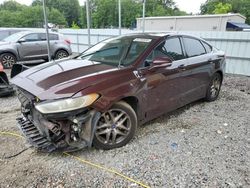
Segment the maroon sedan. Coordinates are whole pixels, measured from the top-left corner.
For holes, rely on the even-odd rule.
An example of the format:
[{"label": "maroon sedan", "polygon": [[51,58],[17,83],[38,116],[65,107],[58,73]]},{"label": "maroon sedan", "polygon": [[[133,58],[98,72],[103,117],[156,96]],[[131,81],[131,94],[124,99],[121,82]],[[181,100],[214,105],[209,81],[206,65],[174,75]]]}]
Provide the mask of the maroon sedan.
[{"label": "maroon sedan", "polygon": [[148,33],[146,34],[131,34],[105,40],[90,48],[77,57],[60,60],[40,65],[24,71],[23,67],[16,67],[23,71],[12,79],[18,90],[18,96],[22,106],[22,117],[18,118],[18,124],[23,133],[31,144],[38,149],[50,151],[61,149],[70,151],[93,146],[104,149],[110,149],[123,146],[131,140],[136,132],[137,126],[168,112],[192,102],[203,98],[208,101],[214,101],[219,96],[225,65],[225,56],[223,52],[219,51],[203,40],[192,36],[168,33],[162,34]]}]

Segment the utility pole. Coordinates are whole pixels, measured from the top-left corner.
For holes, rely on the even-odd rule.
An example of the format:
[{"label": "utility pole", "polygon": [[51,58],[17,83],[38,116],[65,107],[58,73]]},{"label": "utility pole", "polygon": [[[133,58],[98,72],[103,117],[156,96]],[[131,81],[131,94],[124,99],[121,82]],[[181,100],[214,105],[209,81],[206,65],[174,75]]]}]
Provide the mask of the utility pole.
[{"label": "utility pole", "polygon": [[49,33],[48,26],[48,22],[47,18],[45,0],[43,0],[43,6],[44,20],[46,31],[47,44],[48,56],[48,60],[51,61],[51,57],[50,44]]},{"label": "utility pole", "polygon": [[143,25],[142,31],[144,34],[145,30],[145,8],[146,0],[143,0],[143,17],[142,19]]},{"label": "utility pole", "polygon": [[118,4],[119,18],[119,35],[121,35],[121,0],[118,0]]},{"label": "utility pole", "polygon": [[90,47],[91,46],[90,31],[90,22],[89,7],[89,0],[86,0],[86,12],[87,22],[88,36],[88,46]]}]

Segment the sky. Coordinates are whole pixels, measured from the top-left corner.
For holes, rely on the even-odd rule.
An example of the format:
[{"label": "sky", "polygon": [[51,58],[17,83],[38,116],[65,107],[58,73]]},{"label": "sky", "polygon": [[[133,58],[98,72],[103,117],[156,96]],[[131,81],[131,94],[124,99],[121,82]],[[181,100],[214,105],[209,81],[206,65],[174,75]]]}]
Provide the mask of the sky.
[{"label": "sky", "polygon": [[[188,13],[192,13],[194,14],[199,13],[199,9],[201,4],[205,2],[207,0],[174,0],[179,8],[182,10],[187,12]],[[30,5],[32,2],[32,0],[15,0],[18,2],[23,4]],[[79,0],[79,1],[81,5],[85,3],[83,2],[86,0]],[[4,2],[6,0],[0,0],[0,3]]]}]

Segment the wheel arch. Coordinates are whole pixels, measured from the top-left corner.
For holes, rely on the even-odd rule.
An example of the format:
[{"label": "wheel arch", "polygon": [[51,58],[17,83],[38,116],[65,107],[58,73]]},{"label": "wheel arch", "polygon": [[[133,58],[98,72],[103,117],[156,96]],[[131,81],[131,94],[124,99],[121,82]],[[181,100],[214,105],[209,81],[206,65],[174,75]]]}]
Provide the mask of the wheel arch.
[{"label": "wheel arch", "polygon": [[62,50],[68,53],[69,56],[69,51],[67,49],[63,48],[59,48],[55,50],[54,55],[55,57],[58,51],[59,52],[61,50]]},{"label": "wheel arch", "polygon": [[16,52],[10,51],[6,50],[8,51],[1,51],[0,53],[0,57],[2,54],[9,53],[7,54],[11,54],[17,59],[15,60],[19,60],[19,58],[18,54],[14,53]]},{"label": "wheel arch", "polygon": [[223,77],[223,72],[221,70],[217,70],[214,74],[216,73],[220,74],[220,75],[222,79],[221,81],[223,81],[224,75]]},{"label": "wheel arch", "polygon": [[121,98],[120,101],[123,101],[129,104],[138,116],[139,101],[137,97],[133,96],[129,96],[127,97]]}]

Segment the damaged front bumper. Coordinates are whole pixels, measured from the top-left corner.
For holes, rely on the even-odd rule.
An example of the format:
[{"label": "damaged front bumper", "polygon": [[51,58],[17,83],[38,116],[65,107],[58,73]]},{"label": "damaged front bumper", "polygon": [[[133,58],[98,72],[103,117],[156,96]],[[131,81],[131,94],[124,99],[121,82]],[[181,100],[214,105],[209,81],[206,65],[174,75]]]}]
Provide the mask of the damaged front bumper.
[{"label": "damaged front bumper", "polygon": [[28,93],[18,89],[18,97],[22,105],[22,117],[17,118],[17,124],[20,129],[27,140],[31,145],[39,150],[47,152],[51,152],[55,150],[66,151],[74,151],[79,150],[83,148],[92,146],[92,142],[94,135],[96,122],[100,115],[100,113],[92,109],[83,109],[79,111],[69,112],[57,114],[44,115],[39,112],[34,108],[32,96]]}]

